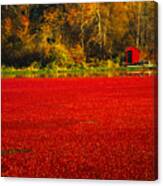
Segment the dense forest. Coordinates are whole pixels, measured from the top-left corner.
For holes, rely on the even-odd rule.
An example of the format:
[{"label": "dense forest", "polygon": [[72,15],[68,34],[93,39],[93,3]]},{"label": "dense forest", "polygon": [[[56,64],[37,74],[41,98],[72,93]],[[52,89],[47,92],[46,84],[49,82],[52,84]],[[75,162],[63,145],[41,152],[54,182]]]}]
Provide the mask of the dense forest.
[{"label": "dense forest", "polygon": [[39,68],[50,67],[48,68],[60,67],[64,67],[68,68],[90,64],[94,66],[98,66],[107,63],[108,60],[112,60],[116,64],[120,64],[123,60],[126,47],[131,46],[139,48],[141,51],[141,59],[149,59],[155,63],[157,52],[156,44],[157,38],[157,33],[155,25],[157,24],[156,6],[157,4],[153,2],[122,2],[118,3],[85,3],[36,5],[3,5],[1,9],[2,19],[1,24],[2,32],[1,41],[2,65],[11,67],[20,68],[32,66]]}]

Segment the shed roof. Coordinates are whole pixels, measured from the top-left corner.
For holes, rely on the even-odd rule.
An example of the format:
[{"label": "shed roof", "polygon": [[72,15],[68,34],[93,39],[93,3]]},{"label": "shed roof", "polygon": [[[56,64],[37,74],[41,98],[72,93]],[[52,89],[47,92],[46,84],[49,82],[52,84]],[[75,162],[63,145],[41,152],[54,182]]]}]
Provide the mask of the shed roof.
[{"label": "shed roof", "polygon": [[141,52],[140,51],[138,48],[130,46],[131,47],[127,47],[125,51],[134,50]]}]

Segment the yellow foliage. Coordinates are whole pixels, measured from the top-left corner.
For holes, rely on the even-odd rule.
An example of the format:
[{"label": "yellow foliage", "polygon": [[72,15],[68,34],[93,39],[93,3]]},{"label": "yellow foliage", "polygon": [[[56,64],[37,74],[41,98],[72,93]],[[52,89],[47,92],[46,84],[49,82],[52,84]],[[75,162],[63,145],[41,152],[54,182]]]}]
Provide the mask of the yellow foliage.
[{"label": "yellow foliage", "polygon": [[115,68],[115,64],[112,60],[108,60],[107,62],[108,64],[108,68]]},{"label": "yellow foliage", "polygon": [[55,45],[54,46],[54,54],[53,54],[55,57],[56,63],[60,66],[65,66],[72,65],[74,62],[70,52],[69,51],[66,47],[66,46],[60,43],[59,43]]}]

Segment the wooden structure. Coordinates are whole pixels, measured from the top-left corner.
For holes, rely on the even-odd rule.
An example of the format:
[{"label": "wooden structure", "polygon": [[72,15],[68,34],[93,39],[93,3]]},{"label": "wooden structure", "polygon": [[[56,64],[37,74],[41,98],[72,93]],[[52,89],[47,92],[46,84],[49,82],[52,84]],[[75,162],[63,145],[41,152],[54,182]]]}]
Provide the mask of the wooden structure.
[{"label": "wooden structure", "polygon": [[125,58],[126,60],[125,61],[126,65],[134,65],[139,64],[140,60],[140,50],[134,47],[130,47],[126,48],[125,54]]}]

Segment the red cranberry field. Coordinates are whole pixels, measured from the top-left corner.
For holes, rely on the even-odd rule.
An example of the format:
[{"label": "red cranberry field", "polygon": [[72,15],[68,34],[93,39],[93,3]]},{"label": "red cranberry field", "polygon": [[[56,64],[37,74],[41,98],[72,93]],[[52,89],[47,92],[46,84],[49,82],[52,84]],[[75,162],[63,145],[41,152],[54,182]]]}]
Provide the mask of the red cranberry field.
[{"label": "red cranberry field", "polygon": [[105,77],[83,78],[24,78],[2,79],[2,176],[25,177],[71,178],[98,179],[119,179],[154,180],[156,177],[156,171],[155,132],[154,127],[156,127],[154,106],[155,102],[154,97],[154,82],[155,76],[129,76],[127,77],[115,77],[109,78]]}]

